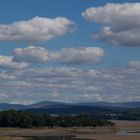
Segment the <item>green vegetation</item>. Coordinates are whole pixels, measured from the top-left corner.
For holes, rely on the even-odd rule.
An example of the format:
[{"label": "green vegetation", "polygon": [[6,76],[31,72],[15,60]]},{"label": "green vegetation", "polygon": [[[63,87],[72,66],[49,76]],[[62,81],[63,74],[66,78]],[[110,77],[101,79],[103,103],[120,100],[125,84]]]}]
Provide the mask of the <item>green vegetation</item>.
[{"label": "green vegetation", "polygon": [[0,127],[15,127],[26,128],[39,127],[43,127],[47,126],[52,128],[52,127],[56,126],[65,127],[84,127],[89,126],[93,127],[100,126],[112,126],[115,124],[111,122],[106,120],[96,118],[92,116],[83,114],[72,116],[73,115],[57,116],[43,115],[35,114],[27,112],[22,111],[8,110],[10,111],[6,111],[0,112]]},{"label": "green vegetation", "polygon": [[102,119],[115,120],[140,120],[140,108],[127,109],[121,108],[118,108],[114,109],[110,111],[106,112],[108,111],[98,111],[91,114],[98,118]]},{"label": "green vegetation", "polygon": [[26,110],[29,111],[33,113],[39,114],[43,114],[45,115],[50,114],[54,114],[54,113],[62,115],[65,114],[82,114],[80,113],[90,114],[90,115],[95,117],[96,118],[100,119],[113,120],[140,120],[140,108],[127,108],[111,107],[99,107],[83,106],[73,106],[69,107],[65,107],[53,108],[37,109],[30,109]]},{"label": "green vegetation", "polygon": [[140,108],[135,108],[133,109],[129,109],[125,111],[123,111],[122,110],[121,115],[118,116],[118,119],[121,120],[140,120]]}]

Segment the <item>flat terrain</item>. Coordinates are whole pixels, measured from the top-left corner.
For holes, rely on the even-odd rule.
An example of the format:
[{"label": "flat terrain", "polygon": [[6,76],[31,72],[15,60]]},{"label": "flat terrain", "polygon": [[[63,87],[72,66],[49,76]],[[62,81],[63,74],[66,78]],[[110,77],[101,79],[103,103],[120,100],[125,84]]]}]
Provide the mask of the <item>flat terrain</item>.
[{"label": "flat terrain", "polygon": [[111,121],[113,122],[117,125],[116,126],[122,129],[135,129],[139,128],[140,130],[140,121],[129,121],[125,120],[127,121],[123,120],[122,121],[120,120],[114,120],[116,121]]},{"label": "flat terrain", "polygon": [[116,127],[108,127],[90,128],[46,128],[28,129],[10,128],[1,128],[0,131],[0,140],[23,140],[22,136],[63,136],[74,135],[76,136],[75,140],[78,138],[82,139],[96,140],[140,140],[140,135],[134,135],[136,134],[130,135],[132,134],[126,135],[128,134],[123,135],[119,134],[115,134],[119,131],[128,130],[128,131],[135,130],[140,130],[140,121],[112,121],[116,123]]},{"label": "flat terrain", "polygon": [[[110,134],[102,134],[104,135],[100,134],[102,135],[97,135],[95,136],[96,140],[140,140],[140,135],[124,135]],[[129,131],[140,130],[140,121],[112,121],[116,124],[116,128],[117,127],[119,131],[127,131],[125,130]]]}]

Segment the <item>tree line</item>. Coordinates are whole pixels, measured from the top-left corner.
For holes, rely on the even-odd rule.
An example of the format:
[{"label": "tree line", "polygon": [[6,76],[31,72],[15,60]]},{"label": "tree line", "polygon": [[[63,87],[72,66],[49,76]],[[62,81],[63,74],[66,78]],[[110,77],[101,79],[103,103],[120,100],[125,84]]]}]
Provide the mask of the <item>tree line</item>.
[{"label": "tree line", "polygon": [[0,112],[0,127],[17,127],[24,128],[41,127],[51,127],[51,128],[55,126],[62,127],[84,127],[89,126],[93,127],[100,126],[112,126],[115,124],[111,122],[106,120],[96,118],[93,116],[88,115],[84,114],[76,115],[68,115],[56,116],[46,115],[34,114],[29,112],[21,111],[10,110],[8,111],[4,111]]}]

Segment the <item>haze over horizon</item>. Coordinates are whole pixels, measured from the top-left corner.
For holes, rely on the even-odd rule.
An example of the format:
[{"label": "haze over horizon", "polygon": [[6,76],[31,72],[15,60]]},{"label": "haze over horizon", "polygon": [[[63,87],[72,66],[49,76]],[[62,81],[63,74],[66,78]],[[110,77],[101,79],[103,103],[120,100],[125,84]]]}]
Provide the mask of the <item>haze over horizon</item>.
[{"label": "haze over horizon", "polygon": [[42,101],[75,102],[131,102],[140,101],[140,11],[140,2],[135,0],[119,0],[114,2],[113,0],[58,0],[60,1],[52,0],[29,0],[22,1],[16,0],[9,1],[7,0],[1,0],[0,9],[0,103],[5,103],[30,104]]}]

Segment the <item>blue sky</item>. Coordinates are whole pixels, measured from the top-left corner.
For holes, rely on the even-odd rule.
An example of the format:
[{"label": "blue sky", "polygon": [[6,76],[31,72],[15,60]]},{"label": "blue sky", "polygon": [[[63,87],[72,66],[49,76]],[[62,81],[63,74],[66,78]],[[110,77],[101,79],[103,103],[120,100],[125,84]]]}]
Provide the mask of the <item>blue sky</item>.
[{"label": "blue sky", "polygon": [[139,1],[131,0],[119,0],[115,1],[111,0],[38,0],[26,0],[22,1],[16,0],[11,1],[7,0],[1,0],[0,9],[0,82],[0,102],[20,103],[27,104],[44,100],[75,102],[81,102],[85,101],[89,102],[100,101],[111,101],[115,102],[128,101],[139,101],[140,97],[139,93],[140,87],[140,72],[139,74],[140,66],[140,13],[139,15],[140,5]]}]

